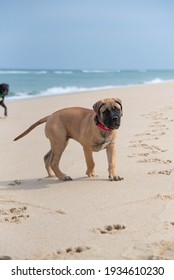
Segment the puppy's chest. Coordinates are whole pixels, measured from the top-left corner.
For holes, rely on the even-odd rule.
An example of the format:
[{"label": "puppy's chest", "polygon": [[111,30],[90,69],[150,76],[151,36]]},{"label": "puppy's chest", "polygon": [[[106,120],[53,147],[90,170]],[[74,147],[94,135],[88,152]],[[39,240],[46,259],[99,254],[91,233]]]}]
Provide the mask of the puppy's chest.
[{"label": "puppy's chest", "polygon": [[111,142],[113,139],[112,137],[108,137],[104,138],[106,137],[101,137],[101,138],[94,142],[93,142],[92,146],[93,150],[94,151],[96,152],[106,148]]}]

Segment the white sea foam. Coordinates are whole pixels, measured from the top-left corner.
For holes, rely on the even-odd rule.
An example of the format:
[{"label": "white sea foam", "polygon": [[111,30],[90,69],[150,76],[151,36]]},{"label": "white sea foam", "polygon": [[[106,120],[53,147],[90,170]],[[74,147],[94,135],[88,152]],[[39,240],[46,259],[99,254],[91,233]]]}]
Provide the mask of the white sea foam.
[{"label": "white sea foam", "polygon": [[145,81],[144,84],[153,84],[166,83],[174,81],[173,79],[169,80],[165,80],[158,78],[148,81]]},{"label": "white sea foam", "polygon": [[0,74],[28,74],[31,72],[29,71],[25,71],[21,70],[23,71],[19,70],[0,70]]},{"label": "white sea foam", "polygon": [[107,86],[103,87],[94,87],[90,88],[80,87],[58,87],[48,88],[47,90],[43,91],[42,91],[37,95],[42,96],[46,96],[57,95],[73,93],[89,91],[93,91],[101,89],[106,89],[113,88],[113,86]]},{"label": "white sea foam", "polygon": [[49,88],[43,91],[38,92],[34,94],[33,94],[29,92],[16,92],[14,96],[8,96],[9,101],[10,100],[19,99],[25,99],[41,97],[61,95],[73,93],[78,93],[80,92],[101,90],[114,88],[114,86],[107,86],[103,87],[94,87],[90,88],[80,87],[55,87]]},{"label": "white sea foam", "polygon": [[67,94],[73,92],[77,92],[85,90],[84,88],[72,87],[54,87],[50,88],[46,89],[48,90],[42,91],[38,94],[41,96],[48,96],[52,95]]},{"label": "white sea foam", "polygon": [[45,70],[35,70],[37,71],[33,70],[30,71],[26,70],[0,70],[0,74],[5,75],[7,74],[8,76],[9,74],[12,75],[31,74],[47,74],[47,71]]},{"label": "white sea foam", "polygon": [[62,71],[64,70],[60,71],[61,70],[57,71],[54,71],[55,74],[73,74],[73,72],[71,71]]},{"label": "white sea foam", "polygon": [[82,73],[107,73],[114,72],[112,70],[82,70]]}]

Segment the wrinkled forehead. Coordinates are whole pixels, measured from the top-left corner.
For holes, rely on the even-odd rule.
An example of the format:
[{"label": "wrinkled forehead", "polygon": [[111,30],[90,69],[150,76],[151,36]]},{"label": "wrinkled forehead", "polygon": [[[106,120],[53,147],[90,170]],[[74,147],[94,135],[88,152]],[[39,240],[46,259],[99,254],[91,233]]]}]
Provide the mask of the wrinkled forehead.
[{"label": "wrinkled forehead", "polygon": [[107,110],[112,111],[113,110],[117,110],[115,109],[121,110],[121,107],[119,103],[115,102],[108,102],[104,104],[103,104],[100,109],[100,111],[101,113]]}]

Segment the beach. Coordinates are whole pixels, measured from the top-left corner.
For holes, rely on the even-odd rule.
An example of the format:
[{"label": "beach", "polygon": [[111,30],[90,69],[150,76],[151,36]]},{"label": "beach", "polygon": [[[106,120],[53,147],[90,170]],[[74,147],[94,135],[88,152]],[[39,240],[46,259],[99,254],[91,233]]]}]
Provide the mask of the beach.
[{"label": "beach", "polygon": [[[101,260],[106,259],[131,260],[174,259],[174,176],[174,147],[173,143],[174,135],[174,82],[108,89],[24,100],[15,100],[7,102],[9,114],[7,118],[3,118],[3,111],[0,106],[0,143],[1,147],[0,164],[1,168],[0,179],[0,259],[8,258],[13,260],[26,259],[40,260],[55,259],[96,259]],[[82,146],[78,143],[71,140],[62,157],[61,168],[65,173],[72,177],[72,181],[62,182],[55,178],[47,178],[43,157],[48,152],[50,147],[48,139],[44,136],[44,125],[40,125],[28,135],[15,143],[13,139],[37,120],[62,108],[75,106],[91,108],[95,102],[106,97],[117,97],[121,99],[123,104],[123,114],[121,126],[118,131],[116,143],[117,155],[116,160],[118,175],[125,178],[121,181],[111,183],[108,179],[106,150],[94,154],[98,178],[86,178],[86,166]]]}]

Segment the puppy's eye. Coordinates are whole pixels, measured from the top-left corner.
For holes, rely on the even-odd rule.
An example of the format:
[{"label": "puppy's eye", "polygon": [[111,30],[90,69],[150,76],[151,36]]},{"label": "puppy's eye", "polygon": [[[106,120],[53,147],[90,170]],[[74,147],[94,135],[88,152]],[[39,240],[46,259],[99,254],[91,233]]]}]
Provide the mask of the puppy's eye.
[{"label": "puppy's eye", "polygon": [[114,111],[118,112],[119,110],[115,105],[113,108]]},{"label": "puppy's eye", "polygon": [[104,114],[108,114],[110,112],[107,108],[103,113]]}]

